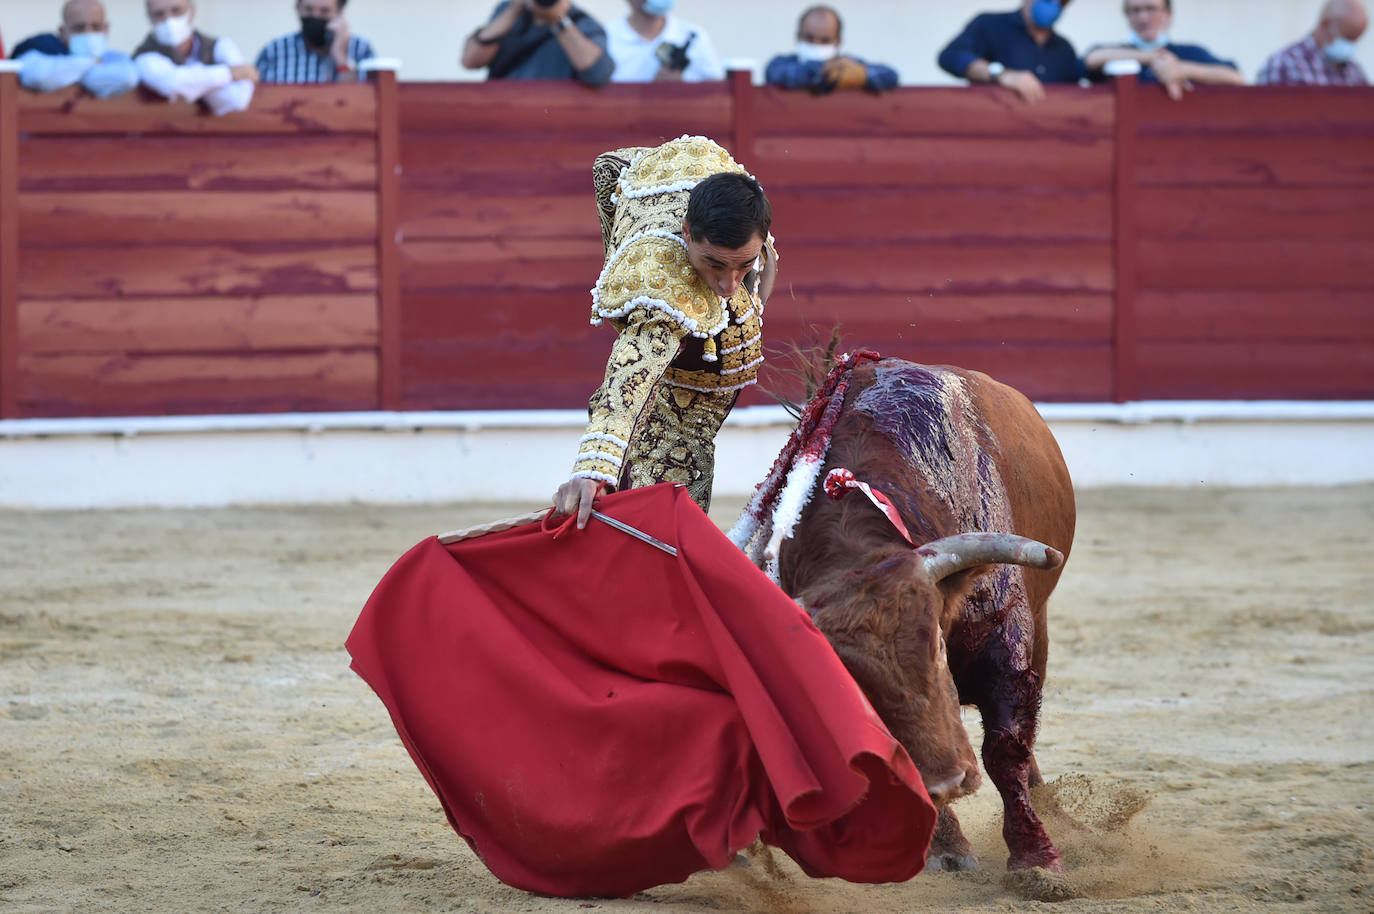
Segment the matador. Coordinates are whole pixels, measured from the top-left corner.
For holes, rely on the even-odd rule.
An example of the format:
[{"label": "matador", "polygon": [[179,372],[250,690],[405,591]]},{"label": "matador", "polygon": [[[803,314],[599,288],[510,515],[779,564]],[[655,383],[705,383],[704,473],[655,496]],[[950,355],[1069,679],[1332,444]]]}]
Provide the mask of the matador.
[{"label": "matador", "polygon": [[579,526],[584,525],[598,483],[625,490],[667,481],[682,484],[703,511],[709,509],[714,466],[714,439],[742,389],[755,383],[763,359],[761,335],[763,309],[776,278],[777,256],[770,231],[771,209],[762,188],[722,147],[707,138],[686,136],[659,146],[616,149],[596,158],[593,174],[605,254],[605,265],[592,290],[591,323],[609,322],[618,332],[602,383],[589,400],[589,420],[569,481],[559,488],[554,504],[561,514],[579,513]]}]

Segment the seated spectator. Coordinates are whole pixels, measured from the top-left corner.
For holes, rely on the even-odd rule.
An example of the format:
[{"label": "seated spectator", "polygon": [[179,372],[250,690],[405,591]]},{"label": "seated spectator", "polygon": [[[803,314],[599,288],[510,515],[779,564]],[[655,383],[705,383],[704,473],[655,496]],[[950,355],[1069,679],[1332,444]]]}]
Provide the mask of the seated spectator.
[{"label": "seated spectator", "polygon": [[670,15],[675,0],[629,0],[630,11],[625,18],[610,23],[608,30],[608,50],[616,65],[612,78],[616,82],[678,81],[695,82],[725,79],[725,72],[709,35],[697,25]]},{"label": "seated spectator", "polygon": [[794,53],[776,56],[768,63],[765,74],[765,83],[792,89],[807,89],[819,95],[836,89],[862,89],[877,92],[895,87],[899,81],[895,69],[879,64],[869,64],[854,55],[840,54],[842,22],[838,12],[830,6],[818,5],[804,11],[798,23],[796,47]]},{"label": "seated spectator", "polygon": [[1069,0],[1024,0],[1021,9],[1006,13],[984,13],[977,16],[939,54],[938,63],[947,73],[977,83],[995,83],[1009,89],[1027,103],[1037,103],[1045,98],[1044,83],[1076,83],[1086,74],[1071,43],[1053,29]]},{"label": "seated spectator", "polygon": [[1195,84],[1244,85],[1244,77],[1233,62],[1220,60],[1203,46],[1173,43],[1168,33],[1172,23],[1172,0],[1125,0],[1124,8],[1131,32],[1127,43],[1095,46],[1086,56],[1084,63],[1090,79],[1103,79],[1103,68],[1108,62],[1116,60],[1135,60],[1141,65],[1140,83],[1161,84],[1172,98],[1178,100]]},{"label": "seated spectator", "polygon": [[469,69],[487,68],[487,79],[576,79],[588,86],[602,86],[610,80],[615,64],[608,52],[605,30],[596,20],[566,0],[502,0],[487,23],[474,31],[466,40],[461,59],[463,66]]},{"label": "seated spectator", "polygon": [[105,8],[98,0],[68,0],[61,9],[62,23],[56,34],[42,34],[26,39],[13,49],[13,56],[21,62],[20,81],[25,88],[44,92],[58,90],[79,83],[95,97],[104,98],[129,91],[139,84],[139,75],[129,55],[108,49],[108,25]]},{"label": "seated spectator", "polygon": [[1368,80],[1360,65],[1353,59],[1358,41],[1368,26],[1368,15],[1360,0],[1330,0],[1323,7],[1318,25],[1306,38],[1273,54],[1262,67],[1257,80],[1258,84],[1304,85],[1368,85]]},{"label": "seated spectator", "polygon": [[203,101],[216,116],[248,109],[258,76],[255,66],[247,63],[237,45],[229,38],[211,38],[194,29],[195,0],[146,0],[146,8],[153,30],[135,52],[134,61],[143,84],[153,91],[171,100]]},{"label": "seated spectator", "polygon": [[266,83],[327,83],[358,80],[357,63],[376,56],[372,45],[365,39],[351,35],[348,23],[343,13],[347,0],[297,0],[295,8],[301,24],[300,32],[281,37],[264,46],[255,62],[260,81]]}]

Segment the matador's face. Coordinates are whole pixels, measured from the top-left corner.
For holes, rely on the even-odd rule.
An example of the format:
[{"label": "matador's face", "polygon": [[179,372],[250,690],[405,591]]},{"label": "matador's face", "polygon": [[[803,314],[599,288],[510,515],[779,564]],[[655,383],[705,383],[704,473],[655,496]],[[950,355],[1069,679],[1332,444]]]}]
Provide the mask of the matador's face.
[{"label": "matador's face", "polygon": [[728,248],[713,244],[709,240],[694,238],[684,221],[683,236],[686,243],[690,263],[710,288],[723,299],[731,298],[750,270],[754,269],[766,239],[758,235],[739,248]]}]

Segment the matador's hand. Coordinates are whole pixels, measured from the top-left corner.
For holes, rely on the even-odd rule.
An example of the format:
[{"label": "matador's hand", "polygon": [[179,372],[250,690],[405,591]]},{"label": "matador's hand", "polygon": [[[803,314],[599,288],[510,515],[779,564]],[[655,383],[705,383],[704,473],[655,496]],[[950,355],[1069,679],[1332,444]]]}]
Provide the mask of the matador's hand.
[{"label": "matador's hand", "polygon": [[565,516],[576,513],[577,517],[576,525],[577,529],[584,529],[590,518],[594,500],[602,483],[585,477],[573,477],[559,487],[552,501],[556,515]]}]

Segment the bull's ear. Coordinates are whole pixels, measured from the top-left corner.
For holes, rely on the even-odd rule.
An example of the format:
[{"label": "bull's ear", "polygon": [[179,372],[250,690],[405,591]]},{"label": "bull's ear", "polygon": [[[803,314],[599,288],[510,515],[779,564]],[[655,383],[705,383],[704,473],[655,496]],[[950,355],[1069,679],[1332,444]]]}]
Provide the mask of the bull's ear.
[{"label": "bull's ear", "polygon": [[1060,567],[1065,559],[1061,552],[1038,541],[1014,534],[990,533],[966,533],[935,540],[918,548],[915,553],[921,557],[926,574],[937,584],[949,576],[979,565],[1002,563],[1019,565],[1050,570]]}]

